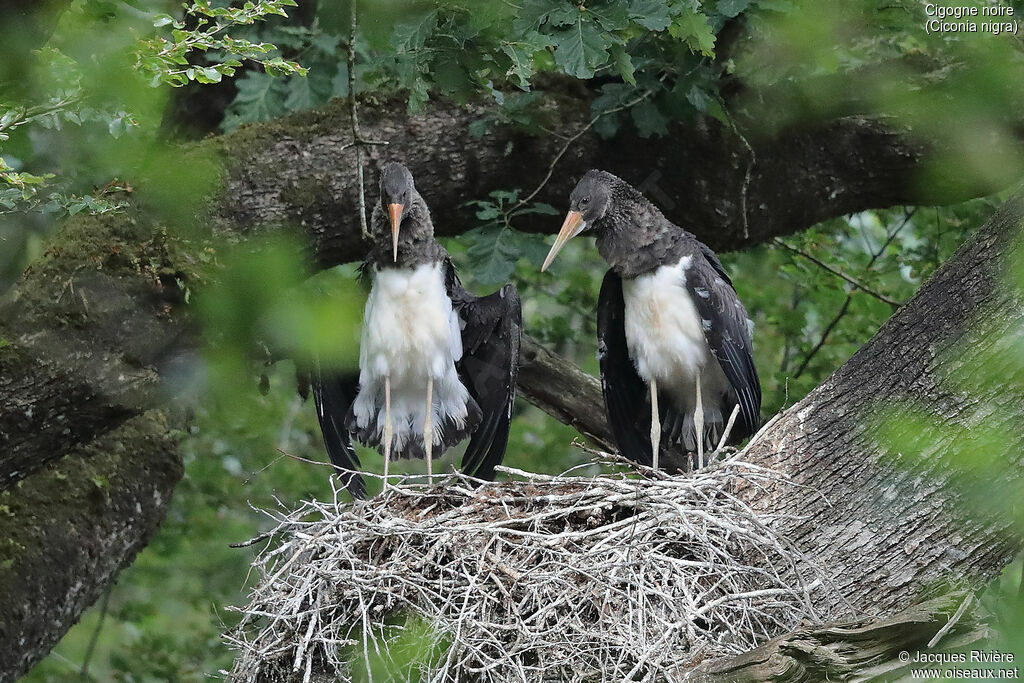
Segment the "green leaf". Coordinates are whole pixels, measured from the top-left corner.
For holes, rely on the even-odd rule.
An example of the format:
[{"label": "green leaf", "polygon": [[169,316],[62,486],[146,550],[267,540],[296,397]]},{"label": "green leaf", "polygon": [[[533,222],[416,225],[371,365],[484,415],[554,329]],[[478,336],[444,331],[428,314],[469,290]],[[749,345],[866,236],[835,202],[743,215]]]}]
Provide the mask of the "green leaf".
[{"label": "green leaf", "polygon": [[715,36],[706,16],[700,13],[682,15],[676,18],[669,29],[671,35],[676,38],[685,41],[695,53],[700,53],[707,56],[714,56],[714,50]]},{"label": "green leaf", "polygon": [[617,71],[625,82],[635,86],[636,85],[635,70],[631,57],[622,45],[617,45],[612,48],[612,55]]},{"label": "green leaf", "polygon": [[[530,214],[553,215],[560,215],[560,212],[554,207],[549,204],[541,202],[537,202],[519,211],[520,214]],[[524,237],[528,237],[528,235],[521,235]]]},{"label": "green leaf", "polygon": [[118,138],[126,131],[127,127],[126,123],[123,118],[118,116],[111,119],[108,123],[108,130],[109,134],[116,138]]},{"label": "green leaf", "polygon": [[592,78],[596,68],[606,62],[609,56],[608,51],[612,44],[607,35],[602,33],[590,22],[586,22],[580,19],[575,26],[552,35],[555,42],[555,62],[568,75],[582,79]]},{"label": "green leaf", "polygon": [[530,31],[539,29],[542,25],[546,23],[552,10],[552,4],[550,0],[524,0],[521,4],[520,8],[516,13],[516,18],[513,23],[513,30],[518,33],[525,33]]},{"label": "green leaf", "polygon": [[750,3],[750,0],[719,0],[717,7],[718,12],[725,17],[730,18],[734,17],[746,10]]},{"label": "green leaf", "polygon": [[660,136],[668,134],[668,120],[653,102],[648,100],[639,104],[631,109],[632,118],[640,136],[646,138],[656,135]]},{"label": "green leaf", "polygon": [[665,0],[630,0],[629,5],[629,18],[636,23],[652,31],[662,31],[669,27],[672,22],[668,4]]},{"label": "green leaf", "polygon": [[466,253],[470,265],[475,278],[482,283],[494,283],[506,281],[514,270],[515,264],[519,257],[512,231],[502,227],[490,226],[469,231],[465,235],[473,240]]},{"label": "green leaf", "polygon": [[421,76],[417,76],[410,85],[408,107],[409,112],[415,114],[421,112],[429,97],[429,83]]},{"label": "green leaf", "polygon": [[585,5],[584,15],[592,17],[605,31],[616,31],[629,27],[630,17],[626,7],[620,0],[600,0],[595,2],[590,2]]},{"label": "green leaf", "polygon": [[285,107],[290,111],[309,109],[324,103],[331,97],[333,89],[331,78],[326,69],[313,70],[306,78],[288,78],[287,83],[288,94],[285,100]]},{"label": "green leaf", "polygon": [[573,4],[564,1],[547,13],[547,23],[553,26],[568,26],[576,23],[581,20],[581,11],[579,7]]},{"label": "green leaf", "polygon": [[435,8],[423,14],[412,17],[396,24],[392,34],[392,43],[397,52],[415,51],[422,48],[437,27],[438,12]]},{"label": "green leaf", "polygon": [[547,46],[547,39],[535,31],[528,34],[520,41],[504,43],[501,47],[502,52],[509,58],[510,65],[505,76],[512,78],[515,84],[521,88],[526,89],[530,86],[530,79],[535,72],[534,55]]},{"label": "green leaf", "polygon": [[220,81],[223,75],[214,67],[201,67],[197,69],[196,76],[196,81],[200,83],[216,83]]},{"label": "green leaf", "polygon": [[235,80],[237,88],[237,94],[229,109],[224,125],[225,130],[230,130],[243,123],[270,119],[285,113],[284,98],[281,91],[287,81],[278,80],[266,74],[250,70],[244,77]]},{"label": "green leaf", "polygon": [[725,124],[729,125],[728,116],[722,107],[718,99],[707,93],[704,89],[697,85],[693,85],[686,94],[686,100],[696,109],[701,112],[709,115]]}]

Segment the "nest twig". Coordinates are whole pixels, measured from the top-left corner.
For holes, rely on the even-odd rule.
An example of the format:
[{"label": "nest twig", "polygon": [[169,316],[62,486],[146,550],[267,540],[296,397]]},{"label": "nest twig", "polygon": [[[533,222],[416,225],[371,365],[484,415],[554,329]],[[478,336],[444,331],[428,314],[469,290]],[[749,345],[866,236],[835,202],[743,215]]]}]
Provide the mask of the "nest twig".
[{"label": "nest twig", "polygon": [[811,595],[824,584],[817,570],[772,531],[772,516],[756,513],[734,495],[736,485],[769,485],[779,476],[734,456],[688,476],[670,477],[641,468],[641,479],[619,473],[588,477],[547,476],[500,468],[521,480],[485,485],[456,473],[436,487],[404,483],[371,500],[350,505],[312,500],[277,521],[277,544],[260,553],[254,564],[261,577],[239,626],[226,637],[239,652],[230,679],[241,681],[353,680],[356,670],[365,681],[373,661],[394,659],[389,646],[405,627],[395,616],[417,616],[426,623],[440,656],[421,658],[414,676],[422,681],[634,681],[681,680],[698,662],[744,651],[814,616]]}]

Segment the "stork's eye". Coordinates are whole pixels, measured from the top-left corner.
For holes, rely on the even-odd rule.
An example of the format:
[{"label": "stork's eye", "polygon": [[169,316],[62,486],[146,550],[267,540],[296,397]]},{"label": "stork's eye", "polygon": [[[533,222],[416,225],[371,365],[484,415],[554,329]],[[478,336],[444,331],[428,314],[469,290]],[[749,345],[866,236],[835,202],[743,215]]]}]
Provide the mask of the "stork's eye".
[{"label": "stork's eye", "polygon": [[580,201],[581,206],[586,206],[589,202],[589,197],[583,197]]}]

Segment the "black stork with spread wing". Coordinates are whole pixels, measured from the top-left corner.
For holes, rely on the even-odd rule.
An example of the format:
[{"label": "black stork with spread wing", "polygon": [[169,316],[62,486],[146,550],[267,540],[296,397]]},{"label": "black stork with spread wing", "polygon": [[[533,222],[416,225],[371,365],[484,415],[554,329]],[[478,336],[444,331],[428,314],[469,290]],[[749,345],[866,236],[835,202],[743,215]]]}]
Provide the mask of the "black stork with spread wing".
[{"label": "black stork with spread wing", "polygon": [[569,212],[541,270],[545,270],[568,240],[585,231],[594,233],[598,250],[611,267],[603,280],[598,303],[598,349],[604,398],[612,432],[623,455],[639,463],[659,467],[659,454],[677,444],[697,455],[699,467],[703,465],[704,451],[715,447],[736,405],[740,408],[731,436],[733,443],[753,434],[759,423],[761,388],[752,355],[752,324],[716,254],[692,234],[668,221],[641,193],[621,179],[605,171],[591,170],[582,177],[571,194]]},{"label": "black stork with spread wing", "polygon": [[365,483],[356,471],[359,465],[352,438],[383,452],[385,484],[391,458],[426,458],[428,477],[432,476],[432,459],[466,438],[471,438],[462,460],[463,473],[490,480],[506,449],[515,391],[522,326],[520,301],[515,286],[509,283],[488,297],[477,297],[464,289],[444,248],[436,241],[428,208],[415,187],[412,175],[405,166],[391,161],[380,169],[380,200],[373,210],[370,229],[373,245],[363,266],[373,279],[364,313],[358,379],[319,371],[314,374],[314,398],[327,451],[353,497],[365,498]]}]

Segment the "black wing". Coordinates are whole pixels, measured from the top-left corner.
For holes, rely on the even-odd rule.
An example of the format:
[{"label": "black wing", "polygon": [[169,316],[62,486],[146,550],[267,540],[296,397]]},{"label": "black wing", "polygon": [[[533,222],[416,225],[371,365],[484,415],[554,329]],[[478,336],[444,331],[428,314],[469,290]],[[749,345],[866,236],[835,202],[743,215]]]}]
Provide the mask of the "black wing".
[{"label": "black wing", "polygon": [[463,355],[457,366],[461,379],[480,408],[482,417],[462,458],[462,472],[481,479],[493,480],[495,466],[501,463],[506,449],[514,401],[521,339],[522,319],[520,300],[515,285],[509,284],[489,296],[478,298],[463,288],[451,263],[447,262],[446,281],[449,295],[462,323]]},{"label": "black wing", "polygon": [[360,466],[358,457],[352,444],[351,435],[345,427],[345,419],[358,392],[358,376],[353,374],[324,374],[318,366],[313,374],[312,385],[318,418],[327,452],[331,461],[338,470],[339,477],[354,498],[362,499],[366,497],[366,489],[364,479],[356,472]]},{"label": "black wing", "polygon": [[698,240],[697,242],[703,255],[718,275],[731,287],[734,285],[717,255],[711,248]]},{"label": "black wing", "polygon": [[633,362],[629,355],[625,331],[625,310],[621,278],[610,269],[603,279],[598,302],[598,354],[603,392],[608,420],[621,454],[625,457],[646,466],[652,466],[652,451],[650,439],[650,409],[647,399],[647,386],[637,372]]},{"label": "black wing", "polygon": [[[741,407],[731,438],[737,441],[753,434],[760,423],[761,387],[754,362],[749,317],[718,260],[715,256],[705,262],[699,259],[686,273],[686,286],[704,326],[705,339],[732,386],[732,400]],[[702,244],[703,254],[714,253]]]}]

